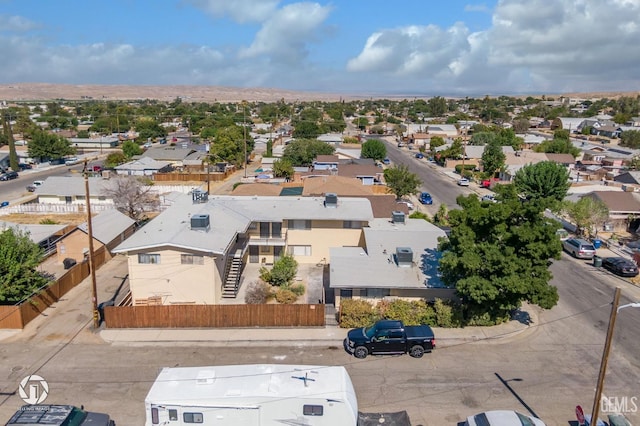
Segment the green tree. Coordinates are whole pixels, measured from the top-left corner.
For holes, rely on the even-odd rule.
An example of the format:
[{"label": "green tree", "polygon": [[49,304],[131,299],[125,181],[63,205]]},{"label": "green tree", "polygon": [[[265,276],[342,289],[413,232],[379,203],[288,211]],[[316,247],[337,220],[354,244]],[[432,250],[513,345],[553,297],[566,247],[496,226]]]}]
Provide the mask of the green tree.
[{"label": "green tree", "polygon": [[290,287],[297,273],[298,263],[292,255],[286,254],[278,259],[270,270],[265,267],[261,267],[259,271],[262,280],[274,286],[283,287]]},{"label": "green tree", "polygon": [[113,168],[119,165],[123,164],[127,162],[127,158],[123,153],[119,152],[114,152],[109,154],[105,160],[105,164],[104,162],[106,168]]},{"label": "green tree", "polygon": [[140,145],[133,141],[128,140],[123,143],[122,147],[122,151],[124,155],[127,159],[131,159],[132,157],[137,155],[141,155],[143,151],[142,150],[140,146]]},{"label": "green tree", "polygon": [[484,174],[485,172],[488,177],[493,177],[497,171],[504,167],[506,158],[498,139],[488,144],[485,148],[482,155],[482,162]]},{"label": "green tree", "polygon": [[385,144],[379,139],[370,139],[362,144],[361,151],[361,158],[370,158],[376,161],[380,161],[386,157],[387,153]]},{"label": "green tree", "polygon": [[319,126],[314,122],[301,121],[295,124],[295,128],[292,134],[293,137],[299,139],[313,139],[318,137],[322,132]]},{"label": "green tree", "polygon": [[43,130],[39,130],[33,133],[32,141],[29,141],[28,148],[29,156],[33,158],[46,159],[59,159],[69,155],[75,154],[76,150],[67,139],[55,134],[51,134]]},{"label": "green tree", "polygon": [[636,149],[640,148],[640,131],[634,130],[628,130],[622,132],[620,136],[620,146]]},{"label": "green tree", "polygon": [[274,177],[283,177],[288,180],[292,178],[294,173],[294,168],[290,161],[286,159],[278,159],[273,164],[273,171]]},{"label": "green tree", "polygon": [[543,161],[538,163],[526,165],[516,172],[514,177],[513,184],[518,192],[528,200],[548,200],[547,207],[563,200],[570,186],[569,175],[567,168],[560,164],[549,161]]},{"label": "green tree", "polygon": [[369,123],[369,121],[367,117],[358,117],[355,121],[354,119],[354,123],[360,130],[364,131]]},{"label": "green tree", "polygon": [[282,158],[289,160],[292,165],[298,167],[310,166],[318,155],[330,155],[334,153],[335,147],[318,140],[312,139],[297,139],[286,145]]},{"label": "green tree", "polygon": [[475,194],[467,197],[460,196],[457,200],[462,209],[449,211],[451,230],[449,238],[441,241],[438,249],[444,252],[438,266],[444,283],[455,288],[462,300],[467,319],[473,323],[474,318],[488,317],[494,322],[506,320],[512,311],[520,307],[524,300],[546,309],[552,308],[558,301],[557,289],[548,283],[552,277],[549,268],[549,259],[559,259],[561,250],[560,240],[554,235],[559,224],[544,217],[542,204],[536,202],[521,203],[516,197],[499,203],[481,203]]},{"label": "green tree", "polygon": [[12,228],[8,228],[0,232],[0,304],[13,304],[21,301],[49,283],[49,278],[45,276],[37,269],[43,258],[42,249],[35,243],[31,241],[27,233]]},{"label": "green tree", "polygon": [[80,138],[89,138],[90,136],[89,132],[86,130],[82,130],[78,132],[77,137]]},{"label": "green tree", "polygon": [[[244,129],[239,126],[233,125],[218,129],[214,142],[210,147],[210,156],[213,162],[225,161],[238,167],[244,167],[245,163],[244,155],[245,143],[245,136]],[[247,150],[247,154],[253,150],[254,140],[246,139]]]},{"label": "green tree", "polygon": [[599,199],[591,195],[586,195],[576,202],[566,201],[563,204],[563,211],[577,227],[576,234],[580,235],[585,232],[588,237],[595,234],[597,237],[597,228],[606,222],[609,217],[609,211],[607,205]]},{"label": "green tree", "polygon": [[566,153],[570,154],[576,158],[580,153],[580,149],[574,146],[569,139],[555,138],[552,140],[546,140],[544,141],[534,148],[534,152],[555,153]]},{"label": "green tree", "polygon": [[167,133],[166,129],[159,125],[159,124],[155,119],[146,117],[136,120],[135,128],[138,133],[137,139],[145,141],[149,139],[153,139],[157,138],[166,137]]},{"label": "green tree", "polygon": [[524,133],[528,131],[530,127],[530,123],[528,119],[523,118],[521,119],[517,119],[513,121],[513,128],[516,134],[517,133]]},{"label": "green tree", "polygon": [[384,176],[388,189],[399,199],[407,195],[417,193],[418,189],[422,182],[417,175],[409,171],[408,167],[403,164],[395,165],[384,170]]},{"label": "green tree", "polygon": [[449,211],[446,205],[447,204],[441,203],[438,209],[438,210],[434,216],[433,219],[434,224],[438,226],[449,226],[449,221],[448,219]]}]

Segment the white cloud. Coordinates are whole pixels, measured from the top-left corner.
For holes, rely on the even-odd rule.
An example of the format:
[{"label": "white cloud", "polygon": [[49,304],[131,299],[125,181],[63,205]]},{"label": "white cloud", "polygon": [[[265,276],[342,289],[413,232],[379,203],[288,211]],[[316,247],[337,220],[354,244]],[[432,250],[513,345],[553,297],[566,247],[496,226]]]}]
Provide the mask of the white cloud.
[{"label": "white cloud", "polygon": [[486,4],[468,4],[464,6],[464,11],[467,12],[490,12],[490,10],[487,6]]},{"label": "white cloud", "polygon": [[[483,90],[487,92],[571,90],[633,90],[637,88],[637,70],[640,66],[637,48],[640,37],[640,27],[636,22],[640,9],[640,0],[500,0],[494,12],[492,26],[484,32],[470,33],[464,24],[458,23],[446,29],[431,25],[378,30],[369,37],[361,52],[347,63],[347,71],[369,73],[376,72],[398,76],[408,76],[428,88],[449,87],[453,90]],[[635,86],[626,86],[634,81]]]},{"label": "white cloud", "polygon": [[37,28],[37,24],[32,21],[21,16],[0,15],[0,31],[6,31],[19,32],[28,31],[32,29]]},{"label": "white cloud", "polygon": [[228,15],[233,20],[240,23],[249,22],[261,22],[270,18],[276,11],[277,7],[280,2],[279,0],[184,0],[188,3],[208,13],[217,18]]},{"label": "white cloud", "polygon": [[317,38],[319,29],[330,13],[331,7],[322,6],[317,3],[294,3],[284,7],[264,22],[262,27],[257,34],[253,42],[248,48],[242,49],[239,55],[242,58],[249,58],[264,55],[270,56],[273,60],[293,64],[300,62],[308,55],[307,44]]}]

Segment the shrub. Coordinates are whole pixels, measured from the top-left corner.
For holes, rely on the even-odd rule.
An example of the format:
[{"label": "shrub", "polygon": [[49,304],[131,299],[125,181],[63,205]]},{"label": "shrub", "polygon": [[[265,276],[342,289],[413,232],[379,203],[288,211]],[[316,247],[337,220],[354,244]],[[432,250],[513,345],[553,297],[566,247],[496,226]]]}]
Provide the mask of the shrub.
[{"label": "shrub", "polygon": [[304,285],[305,284],[296,284],[298,285],[293,285],[289,287],[289,291],[290,290],[295,294],[298,296],[302,296],[305,293],[306,289]]},{"label": "shrub", "polygon": [[380,317],[387,319],[400,320],[406,325],[418,325],[422,324],[435,325],[436,318],[434,309],[423,300],[410,301],[398,299],[391,301],[383,301],[379,302],[376,308]]},{"label": "shrub", "polygon": [[60,223],[50,218],[46,218],[39,221],[39,224],[48,225],[54,225]]},{"label": "shrub", "polygon": [[379,319],[372,305],[365,300],[357,299],[342,299],[340,305],[340,327],[345,328],[354,328],[368,326],[372,324]]},{"label": "shrub", "polygon": [[[465,163],[464,168],[465,173],[469,171],[474,171],[477,166],[474,164],[466,164]],[[463,168],[463,164],[459,164],[455,166],[455,169],[456,173],[461,174],[463,174],[461,172]]]},{"label": "shrub", "polygon": [[273,267],[270,270],[265,267],[260,268],[260,278],[266,282],[274,286],[282,286],[287,287],[290,285],[297,273],[298,262],[290,255],[284,255],[274,263]]},{"label": "shrub", "polygon": [[453,304],[451,302],[447,302],[437,298],[434,303],[434,307],[437,327],[449,328],[460,327],[462,320],[462,312],[459,305]]},{"label": "shrub", "polygon": [[283,304],[292,304],[297,301],[298,297],[293,291],[288,288],[279,288],[276,293],[275,296],[276,301]]},{"label": "shrub", "polygon": [[264,304],[273,296],[271,286],[263,281],[253,281],[248,287],[245,294],[245,303],[250,304]]}]

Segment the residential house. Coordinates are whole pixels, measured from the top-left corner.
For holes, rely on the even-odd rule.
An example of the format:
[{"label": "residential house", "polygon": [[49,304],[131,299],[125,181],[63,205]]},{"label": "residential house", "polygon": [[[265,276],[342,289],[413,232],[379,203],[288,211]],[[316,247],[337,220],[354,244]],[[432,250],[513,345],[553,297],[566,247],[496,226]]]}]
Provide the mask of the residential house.
[{"label": "residential house", "polygon": [[384,183],[384,171],[373,163],[373,160],[365,164],[357,163],[359,162],[340,163],[336,174],[339,176],[359,179],[363,185],[372,185]]},{"label": "residential house", "polygon": [[[107,252],[107,256],[111,257],[111,250],[121,243],[133,234],[135,230],[136,221],[127,216],[115,209],[110,209],[93,216],[91,221],[92,225],[93,245],[94,251],[105,245]],[[62,263],[65,258],[71,258],[80,263],[89,254],[88,223],[85,222],[61,239],[56,242],[57,254],[58,261]]]},{"label": "residential house", "polygon": [[640,171],[632,170],[633,171],[628,171],[620,174],[614,177],[613,180],[620,183],[627,184],[636,185],[640,186]]},{"label": "residential house", "polygon": [[104,149],[108,149],[117,147],[120,142],[117,136],[99,136],[101,137],[89,138],[69,138],[71,145],[80,151],[89,150]]},{"label": "residential house", "polygon": [[580,128],[580,126],[584,120],[584,118],[564,117],[558,117],[552,121],[551,130],[558,130],[556,129],[568,130],[570,134],[578,132]]},{"label": "residential house", "polygon": [[429,124],[427,132],[431,137],[436,136],[440,136],[444,138],[456,138],[459,134],[458,129],[452,124]]},{"label": "residential house", "polygon": [[56,249],[56,242],[75,229],[74,225],[56,224],[47,225],[43,224],[19,224],[11,222],[0,221],[0,231],[9,228],[13,228],[14,230],[27,233],[29,238],[33,243],[38,244],[43,250],[46,257],[54,253]]},{"label": "residential house", "polygon": [[361,158],[362,146],[359,144],[341,144],[336,146],[335,155],[338,156],[339,160],[357,160]]},{"label": "residential house", "polygon": [[283,191],[288,188],[279,184],[267,183],[244,183],[236,186],[232,191],[232,195],[237,196],[279,196],[284,195]]},{"label": "residential house", "polygon": [[165,161],[170,163],[174,167],[180,168],[184,166],[184,160],[191,154],[198,151],[194,148],[184,147],[162,145],[160,146],[147,149],[140,157],[148,157],[158,161]]},{"label": "residential house", "polygon": [[574,169],[576,164],[576,161],[574,156],[570,154],[556,153],[545,153],[548,160],[557,164],[560,164],[566,167],[570,171]]},{"label": "residential house", "polygon": [[362,230],[373,218],[370,202],[364,198],[349,198],[328,194],[324,197],[252,197],[218,196],[195,200],[184,196],[112,251],[127,254],[131,295],[135,303],[146,303],[150,300],[164,304],[216,304],[224,297],[236,297],[240,280],[240,272],[246,263],[271,264],[285,253],[291,253],[300,264],[315,264],[329,260],[330,248],[361,246]]},{"label": "residential house", "polygon": [[532,149],[540,144],[546,140],[550,139],[550,137],[546,137],[538,134],[527,133],[525,134],[518,134],[517,136],[523,138],[523,149]]},{"label": "residential house", "polygon": [[333,145],[337,145],[342,143],[343,138],[341,134],[337,133],[332,133],[330,134],[323,134],[318,136],[317,139],[328,144]]},{"label": "residential house", "polygon": [[591,132],[592,135],[600,136],[604,136],[610,138],[618,138],[622,131],[619,126],[612,126],[607,125],[603,126],[597,127],[592,127]]},{"label": "residential house", "polygon": [[150,157],[141,157],[141,158],[116,166],[115,169],[117,175],[147,176],[150,176],[156,173],[168,172],[172,169],[171,162],[167,161],[157,161]]},{"label": "residential house", "polygon": [[615,232],[625,232],[630,230],[635,231],[640,223],[640,221],[637,217],[640,213],[640,196],[634,192],[620,191],[595,191],[585,195],[601,201],[606,205],[609,210],[609,217],[606,222],[597,226],[601,230],[605,229]]},{"label": "residential house", "polygon": [[318,155],[313,162],[313,171],[330,170],[337,170],[338,168],[339,160],[338,156],[334,155]]},{"label": "residential house", "polygon": [[505,166],[504,170],[500,172],[499,177],[501,181],[511,181],[515,175],[517,171],[526,165],[533,164],[544,161],[547,161],[548,159],[545,153],[539,153],[531,151],[517,151],[519,152],[505,153]]},{"label": "residential house", "polygon": [[[37,195],[37,202],[40,204],[75,204],[86,205],[86,187],[84,178],[80,176],[50,176],[45,180],[43,184],[37,187],[34,193]],[[114,203],[112,198],[106,196],[104,192],[112,187],[110,181],[99,177],[88,177],[90,201],[92,209],[100,206],[105,207],[112,208]]]},{"label": "residential house", "polygon": [[438,239],[447,236],[443,230],[424,220],[407,218],[405,214],[397,212],[390,218],[372,220],[364,230],[364,245],[357,247],[336,247],[330,249],[330,288],[334,290],[336,308],[343,299],[364,299],[373,303],[380,300],[403,299],[424,299],[432,301],[436,298],[450,299],[455,297],[455,290],[444,286],[438,274],[438,264],[441,253],[437,251]]}]

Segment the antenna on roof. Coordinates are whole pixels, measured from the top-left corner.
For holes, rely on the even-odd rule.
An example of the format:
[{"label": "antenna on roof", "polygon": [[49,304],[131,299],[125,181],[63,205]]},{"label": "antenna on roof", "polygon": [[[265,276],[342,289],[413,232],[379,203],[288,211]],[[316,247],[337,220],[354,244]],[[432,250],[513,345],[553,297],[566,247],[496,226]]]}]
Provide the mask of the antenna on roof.
[{"label": "antenna on roof", "polygon": [[312,378],[308,378],[308,372],[305,372],[305,376],[291,376],[292,378],[302,380],[304,383],[305,387],[308,387],[308,381],[314,381],[316,380]]}]

